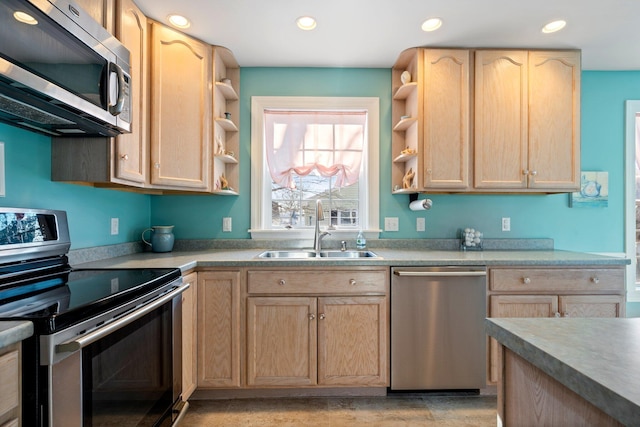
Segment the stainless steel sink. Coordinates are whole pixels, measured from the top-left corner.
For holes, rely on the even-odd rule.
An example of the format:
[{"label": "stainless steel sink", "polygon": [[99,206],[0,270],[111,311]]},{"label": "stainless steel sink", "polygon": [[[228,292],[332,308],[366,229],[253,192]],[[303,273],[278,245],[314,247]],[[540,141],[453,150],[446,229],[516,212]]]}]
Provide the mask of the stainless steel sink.
[{"label": "stainless steel sink", "polygon": [[344,251],[338,250],[333,250],[329,251],[323,251],[319,252],[320,257],[327,258],[378,258],[378,255],[371,251],[366,251],[348,250]]},{"label": "stainless steel sink", "polygon": [[319,252],[303,250],[267,250],[258,255],[259,258],[299,259],[320,258],[360,259],[365,258],[373,259],[380,257],[372,251],[366,251],[348,250],[344,251],[338,250],[324,250]]},{"label": "stainless steel sink", "polygon": [[261,258],[277,258],[300,259],[315,258],[317,254],[313,251],[295,250],[268,250],[261,253],[258,257]]}]

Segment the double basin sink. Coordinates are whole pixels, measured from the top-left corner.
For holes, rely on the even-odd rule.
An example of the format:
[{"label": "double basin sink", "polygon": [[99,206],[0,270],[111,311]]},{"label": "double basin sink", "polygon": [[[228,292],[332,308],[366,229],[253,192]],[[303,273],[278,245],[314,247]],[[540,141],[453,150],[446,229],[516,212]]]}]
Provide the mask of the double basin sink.
[{"label": "double basin sink", "polygon": [[353,250],[323,250],[318,252],[307,250],[267,250],[258,255],[259,258],[299,259],[321,258],[358,259],[371,259],[380,258],[378,255],[371,251],[365,250],[361,251]]}]

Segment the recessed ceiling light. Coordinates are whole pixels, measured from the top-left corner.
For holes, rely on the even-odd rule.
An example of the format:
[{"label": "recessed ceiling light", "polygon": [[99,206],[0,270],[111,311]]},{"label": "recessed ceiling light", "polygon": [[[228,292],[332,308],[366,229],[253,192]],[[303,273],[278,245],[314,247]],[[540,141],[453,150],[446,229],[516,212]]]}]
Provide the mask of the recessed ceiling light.
[{"label": "recessed ceiling light", "polygon": [[441,27],[443,22],[440,18],[430,18],[426,20],[425,20],[422,25],[421,27],[423,31],[428,32],[434,31]]},{"label": "recessed ceiling light", "polygon": [[542,32],[545,33],[551,33],[556,32],[562,29],[566,26],[566,21],[562,20],[557,20],[547,24],[542,28]]},{"label": "recessed ceiling light", "polygon": [[189,20],[185,17],[181,15],[176,14],[172,14],[167,17],[167,18],[170,24],[176,27],[181,28],[187,28],[191,25]]},{"label": "recessed ceiling light", "polygon": [[317,23],[315,19],[313,17],[307,16],[301,16],[303,17],[299,17],[296,21],[297,25],[300,29],[308,31],[312,30],[316,27]]},{"label": "recessed ceiling light", "polygon": [[17,21],[30,25],[37,25],[38,21],[32,16],[24,12],[20,11],[15,11],[17,12],[14,12],[13,16]]}]

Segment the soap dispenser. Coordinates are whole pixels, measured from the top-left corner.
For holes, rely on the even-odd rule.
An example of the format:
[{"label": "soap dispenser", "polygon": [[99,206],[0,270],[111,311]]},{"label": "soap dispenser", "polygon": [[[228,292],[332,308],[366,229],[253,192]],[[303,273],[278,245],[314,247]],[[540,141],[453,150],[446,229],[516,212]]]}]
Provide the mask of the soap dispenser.
[{"label": "soap dispenser", "polygon": [[356,248],[359,249],[365,249],[366,247],[366,240],[361,229],[359,231],[356,238]]}]

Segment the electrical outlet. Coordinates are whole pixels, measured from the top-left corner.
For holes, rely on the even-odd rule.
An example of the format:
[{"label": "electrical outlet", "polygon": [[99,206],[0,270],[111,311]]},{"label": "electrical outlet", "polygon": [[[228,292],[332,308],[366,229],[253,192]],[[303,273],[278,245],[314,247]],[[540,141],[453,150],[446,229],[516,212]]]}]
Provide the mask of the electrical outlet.
[{"label": "electrical outlet", "polygon": [[503,232],[507,232],[510,231],[511,228],[510,217],[503,217],[502,220],[502,230]]},{"label": "electrical outlet", "polygon": [[118,235],[119,233],[119,218],[111,218],[111,222],[110,231],[111,235]]},{"label": "electrical outlet", "polygon": [[230,217],[224,217],[223,220],[223,232],[231,232],[232,230],[232,218]]},{"label": "electrical outlet", "polygon": [[420,217],[416,218],[416,231],[420,232],[421,231],[425,231],[425,218],[423,217]]},{"label": "electrical outlet", "polygon": [[398,218],[396,217],[385,217],[385,231],[399,231]]}]

